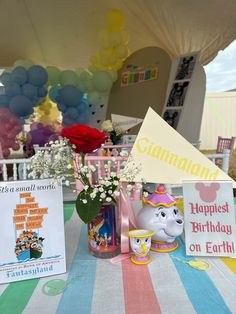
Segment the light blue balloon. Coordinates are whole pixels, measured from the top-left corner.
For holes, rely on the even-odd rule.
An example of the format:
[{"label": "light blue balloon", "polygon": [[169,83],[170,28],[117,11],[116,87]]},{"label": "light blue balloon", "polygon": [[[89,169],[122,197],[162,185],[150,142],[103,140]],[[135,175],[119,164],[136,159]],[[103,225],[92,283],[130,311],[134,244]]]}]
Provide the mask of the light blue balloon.
[{"label": "light blue balloon", "polygon": [[24,67],[20,66],[19,66],[15,68],[14,68],[11,74],[11,80],[16,83],[20,85],[24,85],[22,84],[26,83],[27,79],[27,71]]},{"label": "light blue balloon", "polygon": [[14,82],[10,82],[5,85],[5,94],[10,97],[17,96],[17,95],[21,95],[22,93],[20,86],[16,83]]},{"label": "light blue balloon", "polygon": [[0,95],[0,107],[2,108],[6,107],[4,108],[7,108],[9,104],[9,98],[5,95]]},{"label": "light blue balloon", "polygon": [[30,83],[36,86],[41,86],[46,84],[48,80],[48,74],[46,70],[41,66],[37,65],[33,65],[35,66],[30,67],[28,71],[28,79],[29,83]]},{"label": "light blue balloon", "polygon": [[39,87],[38,90],[38,96],[41,97],[45,97],[46,96],[48,92],[47,87],[46,89],[43,85],[42,87]]},{"label": "light blue balloon", "polygon": [[29,83],[27,83],[23,85],[22,88],[22,94],[27,97],[31,99],[31,100],[35,100],[34,99],[37,95],[37,87]]},{"label": "light blue balloon", "polygon": [[9,109],[18,117],[25,117],[33,113],[33,105],[32,103],[26,96],[22,95],[17,95],[19,96],[14,96],[10,101],[9,105]]},{"label": "light blue balloon", "polygon": [[81,93],[75,86],[71,85],[64,85],[59,92],[59,98],[61,103],[66,106],[76,106],[78,105],[80,101]]},{"label": "light blue balloon", "polygon": [[8,72],[3,72],[0,77],[0,80],[3,85],[4,85],[11,81],[11,74]]}]

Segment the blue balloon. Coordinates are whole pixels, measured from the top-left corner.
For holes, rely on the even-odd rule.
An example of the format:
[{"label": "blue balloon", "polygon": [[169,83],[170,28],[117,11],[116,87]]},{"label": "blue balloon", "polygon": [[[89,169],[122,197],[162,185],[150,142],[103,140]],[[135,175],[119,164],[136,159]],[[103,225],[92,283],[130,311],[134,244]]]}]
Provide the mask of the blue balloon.
[{"label": "blue balloon", "polygon": [[66,111],[67,116],[70,118],[76,119],[78,117],[79,113],[77,109],[78,108],[73,107],[69,107]]},{"label": "blue balloon", "polygon": [[43,101],[45,99],[42,99],[37,96],[35,96],[32,101],[33,104],[37,104]]},{"label": "blue balloon", "polygon": [[13,82],[8,82],[5,86],[5,93],[6,95],[11,97],[19,95],[21,95],[22,92],[20,87],[17,83]]},{"label": "blue balloon", "polygon": [[3,72],[0,77],[0,80],[3,85],[7,84],[11,79],[11,74],[8,72]]},{"label": "blue balloon", "polygon": [[33,65],[35,66],[30,67],[28,71],[28,81],[32,84],[36,86],[41,86],[47,83],[48,79],[48,74],[46,70],[42,67],[38,65]]},{"label": "blue balloon", "polygon": [[67,107],[60,103],[57,103],[58,110],[63,113],[65,113],[67,111]]},{"label": "blue balloon", "polygon": [[27,80],[27,71],[24,67],[20,66],[19,66],[15,68],[14,69],[11,74],[11,80],[16,83],[20,85],[23,85]]},{"label": "blue balloon", "polygon": [[24,117],[29,115],[33,113],[33,106],[32,102],[25,96],[23,95],[19,95],[14,97],[10,100],[9,107],[9,109],[18,117]]},{"label": "blue balloon", "polygon": [[37,87],[36,87],[33,85],[29,83],[25,84],[22,87],[22,94],[31,99],[31,100],[35,100],[34,99],[37,95]]},{"label": "blue balloon", "polygon": [[57,98],[59,94],[60,86],[58,85],[54,86],[49,90],[49,97],[52,101],[57,102]]},{"label": "blue balloon", "polygon": [[76,124],[75,121],[69,118],[63,116],[62,123],[63,125],[67,126],[71,126],[75,124]]},{"label": "blue balloon", "polygon": [[89,105],[87,101],[88,100],[83,99],[80,103],[80,107],[87,108],[89,109]]},{"label": "blue balloon", "polygon": [[76,123],[79,124],[87,124],[89,120],[88,116],[85,114],[86,115],[83,114],[81,115],[79,115],[76,119]]},{"label": "blue balloon", "polygon": [[79,104],[80,100],[81,92],[75,86],[71,85],[66,85],[62,87],[59,92],[60,101],[63,105],[68,106],[76,106]]},{"label": "blue balloon", "polygon": [[41,97],[45,97],[47,94],[48,93],[47,88],[46,89],[43,85],[42,87],[39,87],[38,90],[38,96]]},{"label": "blue balloon", "polygon": [[3,107],[7,108],[9,104],[9,98],[5,95],[0,95],[0,107],[3,108]]}]

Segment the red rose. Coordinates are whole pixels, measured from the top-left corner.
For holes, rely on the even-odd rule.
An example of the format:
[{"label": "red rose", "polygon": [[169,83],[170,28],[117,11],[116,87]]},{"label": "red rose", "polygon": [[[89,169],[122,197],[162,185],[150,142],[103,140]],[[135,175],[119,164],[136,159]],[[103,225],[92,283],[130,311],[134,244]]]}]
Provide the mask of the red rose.
[{"label": "red rose", "polygon": [[70,142],[76,146],[76,152],[79,153],[83,152],[84,153],[90,153],[94,151],[96,149],[101,147],[101,146],[104,142],[106,138],[105,134],[94,128],[84,125],[73,125],[75,126],[65,128],[64,127],[61,133],[61,137],[66,137]]}]

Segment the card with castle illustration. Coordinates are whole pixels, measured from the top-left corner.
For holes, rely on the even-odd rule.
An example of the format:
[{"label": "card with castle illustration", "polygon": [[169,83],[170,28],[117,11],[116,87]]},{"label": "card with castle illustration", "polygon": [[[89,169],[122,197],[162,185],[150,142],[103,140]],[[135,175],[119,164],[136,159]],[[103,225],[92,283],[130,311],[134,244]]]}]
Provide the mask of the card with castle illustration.
[{"label": "card with castle illustration", "polygon": [[0,283],[4,283],[48,276],[66,272],[65,258],[64,220],[62,190],[61,184],[56,184],[47,178],[46,180],[19,181],[5,182],[0,182],[0,243],[2,248],[0,251]]}]

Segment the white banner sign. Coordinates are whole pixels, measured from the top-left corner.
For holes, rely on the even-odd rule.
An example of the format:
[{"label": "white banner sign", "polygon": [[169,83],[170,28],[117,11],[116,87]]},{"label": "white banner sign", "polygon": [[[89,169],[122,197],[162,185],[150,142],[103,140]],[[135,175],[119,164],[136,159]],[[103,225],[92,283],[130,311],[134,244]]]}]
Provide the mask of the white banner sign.
[{"label": "white banner sign", "polygon": [[64,221],[63,208],[62,187],[54,184],[50,179],[45,180],[20,181],[10,182],[0,182],[0,241],[1,245],[0,256],[0,283],[4,283],[53,275],[66,272],[65,256]]},{"label": "white banner sign", "polygon": [[137,173],[133,181],[141,182],[143,178],[148,182],[168,184],[182,184],[182,180],[231,180],[236,188],[236,182],[232,180],[232,179],[177,132],[156,113],[150,108],[149,108],[132,149],[131,153],[132,157],[126,164],[126,169],[132,169],[141,165],[141,171]]},{"label": "white banner sign", "polygon": [[142,119],[141,119],[133,117],[119,115],[113,114],[111,114],[111,116],[112,122],[114,126],[117,126],[123,130],[124,132],[130,129],[139,124],[144,120]]},{"label": "white banner sign", "polygon": [[225,256],[236,257],[236,231],[234,205],[233,196],[232,183],[229,181],[185,181],[183,185],[184,207],[185,225],[186,254],[193,256]]}]

